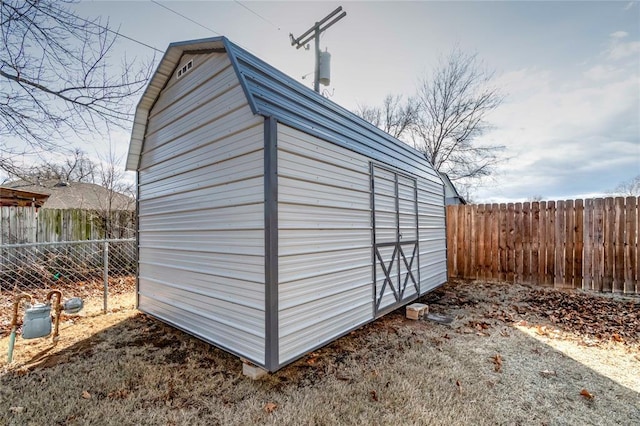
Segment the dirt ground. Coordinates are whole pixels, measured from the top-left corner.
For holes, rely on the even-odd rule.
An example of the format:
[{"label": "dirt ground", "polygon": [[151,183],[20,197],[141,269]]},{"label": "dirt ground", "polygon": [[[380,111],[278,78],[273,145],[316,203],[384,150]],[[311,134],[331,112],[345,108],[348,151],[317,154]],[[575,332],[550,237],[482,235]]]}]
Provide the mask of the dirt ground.
[{"label": "dirt ground", "polygon": [[60,339],[54,347],[49,339],[25,340],[17,338],[13,364],[6,365],[8,337],[0,338],[0,424],[137,424],[169,425],[188,424],[305,424],[312,425],[357,424],[582,425],[640,425],[640,299],[559,291],[515,285],[473,282],[451,282],[420,300],[429,305],[431,312],[455,318],[452,324],[444,325],[428,320],[410,321],[400,309],[346,336],[257,382],[241,375],[241,360],[136,311],[130,282],[123,282],[118,293],[109,297],[109,313],[102,315],[102,297],[92,297],[81,314],[62,318]]}]

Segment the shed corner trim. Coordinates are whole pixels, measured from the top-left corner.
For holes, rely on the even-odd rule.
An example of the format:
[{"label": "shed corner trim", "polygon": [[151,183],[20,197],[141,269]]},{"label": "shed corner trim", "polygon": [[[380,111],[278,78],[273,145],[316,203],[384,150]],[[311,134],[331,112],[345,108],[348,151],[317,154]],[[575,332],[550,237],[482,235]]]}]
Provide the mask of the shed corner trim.
[{"label": "shed corner trim", "polygon": [[278,370],[279,364],[278,281],[278,191],[277,168],[277,120],[273,117],[266,117],[264,121],[264,209],[265,231],[265,332],[265,367],[272,372]]}]

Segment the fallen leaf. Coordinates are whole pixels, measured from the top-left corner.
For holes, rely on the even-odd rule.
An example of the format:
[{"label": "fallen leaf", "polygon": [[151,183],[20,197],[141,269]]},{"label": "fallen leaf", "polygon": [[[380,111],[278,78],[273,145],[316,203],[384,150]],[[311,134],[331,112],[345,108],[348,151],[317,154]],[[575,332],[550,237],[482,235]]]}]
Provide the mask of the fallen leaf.
[{"label": "fallen leaf", "polygon": [[91,399],[92,397],[90,393],[88,391],[84,390],[82,393],[82,398],[87,399]]},{"label": "fallen leaf", "polygon": [[494,364],[494,369],[496,372],[500,372],[502,367],[502,359],[500,354],[497,354],[493,357],[492,357]]},{"label": "fallen leaf", "polygon": [[24,407],[22,406],[14,406],[9,408],[9,411],[15,413],[21,413],[24,409]]},{"label": "fallen leaf", "polygon": [[557,375],[556,371],[552,370],[543,370],[539,372],[541,376],[545,377],[556,376],[558,376]]},{"label": "fallen leaf", "polygon": [[377,392],[375,390],[371,390],[370,393],[370,395],[372,399],[373,400],[377,402],[378,401]]},{"label": "fallen leaf", "polygon": [[587,399],[592,400],[594,397],[595,396],[588,391],[589,390],[583,389],[582,389],[580,393],[580,395]]},{"label": "fallen leaf", "polygon": [[278,406],[275,403],[271,402],[267,402],[269,403],[265,404],[264,408],[263,408],[265,412],[270,413],[271,413],[276,410]]},{"label": "fallen leaf", "polygon": [[612,339],[617,342],[623,342],[623,339],[619,334],[615,333],[612,335]]},{"label": "fallen leaf", "polygon": [[313,352],[310,354],[310,358],[307,360],[307,364],[310,365],[314,365],[316,362],[318,358],[318,354]]}]

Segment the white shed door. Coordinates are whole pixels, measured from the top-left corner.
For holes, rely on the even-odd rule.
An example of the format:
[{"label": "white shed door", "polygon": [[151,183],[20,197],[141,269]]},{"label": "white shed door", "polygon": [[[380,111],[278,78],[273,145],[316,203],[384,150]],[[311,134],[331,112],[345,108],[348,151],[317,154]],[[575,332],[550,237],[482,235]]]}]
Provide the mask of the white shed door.
[{"label": "white shed door", "polygon": [[375,317],[383,314],[413,299],[419,292],[419,281],[417,203],[417,188],[415,179],[381,167],[372,165],[374,247]]}]

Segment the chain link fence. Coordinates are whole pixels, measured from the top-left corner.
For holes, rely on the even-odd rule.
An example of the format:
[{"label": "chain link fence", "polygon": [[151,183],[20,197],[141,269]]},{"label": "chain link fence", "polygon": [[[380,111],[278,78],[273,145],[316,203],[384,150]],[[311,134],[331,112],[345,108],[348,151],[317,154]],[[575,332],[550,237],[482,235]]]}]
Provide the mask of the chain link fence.
[{"label": "chain link fence", "polygon": [[104,308],[106,312],[109,280],[115,278],[135,278],[137,259],[136,239],[117,239],[115,240],[96,240],[0,245],[0,294],[10,296],[22,292],[28,292],[50,289],[76,289],[88,283],[102,282],[104,286]]}]

